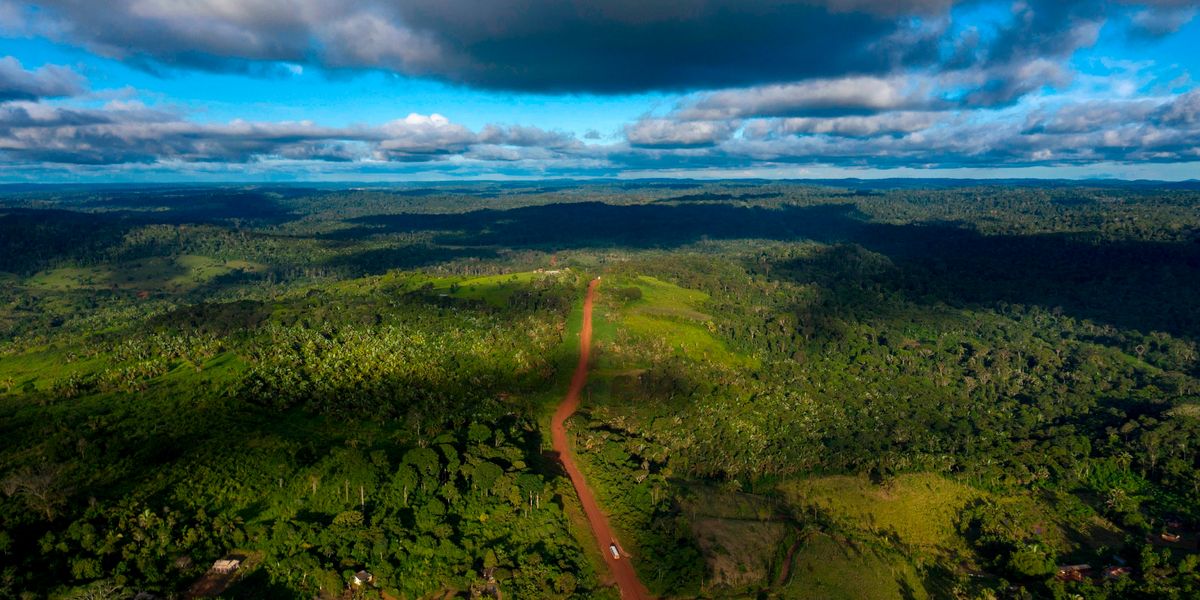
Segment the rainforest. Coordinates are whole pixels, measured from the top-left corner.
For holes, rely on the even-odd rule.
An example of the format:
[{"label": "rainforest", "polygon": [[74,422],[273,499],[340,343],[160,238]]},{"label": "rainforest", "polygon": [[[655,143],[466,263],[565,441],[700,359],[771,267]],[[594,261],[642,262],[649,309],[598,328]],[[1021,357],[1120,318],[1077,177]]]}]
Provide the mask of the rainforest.
[{"label": "rainforest", "polygon": [[[1188,598],[1200,594],[1200,189],[1187,183],[905,180],[808,182],[643,180],[381,185],[115,185],[7,186],[0,199],[0,596],[16,598],[613,598]],[[562,453],[569,452],[614,539],[597,539]],[[579,376],[576,407],[563,415],[566,449],[551,442],[553,414]],[[613,562],[632,573],[641,590],[615,585]]]}]

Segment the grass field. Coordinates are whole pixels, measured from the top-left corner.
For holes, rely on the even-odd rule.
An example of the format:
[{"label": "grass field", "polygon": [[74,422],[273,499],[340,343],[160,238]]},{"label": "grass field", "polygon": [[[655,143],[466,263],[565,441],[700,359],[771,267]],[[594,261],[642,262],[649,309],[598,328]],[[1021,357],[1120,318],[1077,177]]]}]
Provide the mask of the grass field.
[{"label": "grass field", "polygon": [[462,299],[483,301],[495,306],[504,306],[513,293],[523,288],[530,282],[538,279],[562,276],[563,272],[526,271],[497,275],[469,278],[437,278],[424,281],[432,286],[431,292]]},{"label": "grass field", "polygon": [[0,391],[10,386],[17,389],[27,384],[32,384],[37,388],[39,383],[45,384],[55,377],[69,376],[75,373],[87,372],[103,366],[103,361],[98,359],[86,361],[69,361],[65,351],[53,349],[44,349],[33,352],[8,356],[0,360],[0,382],[5,382]]},{"label": "grass field", "polygon": [[796,554],[789,579],[779,593],[780,598],[803,600],[890,600],[900,598],[917,600],[929,597],[915,569],[901,558],[861,545],[851,544],[825,534],[815,533],[805,539],[801,548]]},{"label": "grass field", "polygon": [[825,511],[836,521],[850,529],[895,533],[902,543],[931,550],[961,547],[962,542],[956,531],[956,522],[961,509],[971,501],[983,497],[984,493],[967,486],[933,474],[911,474],[898,477],[886,486],[874,485],[864,477],[834,476],[800,480],[780,486],[789,502],[797,506],[813,506]]},{"label": "grass field", "polygon": [[610,283],[606,282],[607,291],[612,294],[631,288],[640,289],[640,297],[620,306],[615,325],[637,337],[661,340],[670,345],[675,352],[694,360],[708,360],[732,366],[745,367],[757,366],[752,359],[729,351],[725,346],[709,329],[712,317],[700,310],[709,297],[703,292],[687,289],[644,274],[635,278],[617,278]]},{"label": "grass field", "polygon": [[1041,539],[1063,557],[1091,549],[1121,547],[1124,542],[1119,528],[1098,515],[1072,519],[1049,498],[1027,493],[997,496],[934,474],[903,474],[884,486],[874,485],[866,477],[835,476],[814,478],[785,483],[779,487],[789,504],[798,507],[813,507],[825,513],[841,531],[862,536],[867,539],[878,535],[896,539],[902,544],[931,557],[971,556],[966,540],[958,531],[961,510],[974,501],[985,500],[1027,517],[1026,537]]},{"label": "grass field", "polygon": [[108,267],[65,267],[37,273],[27,280],[28,287],[38,290],[59,291],[110,289],[160,291],[175,293],[186,292],[205,284],[216,278],[237,271],[256,272],[265,268],[260,264],[239,260],[224,260],[198,255],[184,255],[173,258],[167,257],[155,257],[121,263]]}]

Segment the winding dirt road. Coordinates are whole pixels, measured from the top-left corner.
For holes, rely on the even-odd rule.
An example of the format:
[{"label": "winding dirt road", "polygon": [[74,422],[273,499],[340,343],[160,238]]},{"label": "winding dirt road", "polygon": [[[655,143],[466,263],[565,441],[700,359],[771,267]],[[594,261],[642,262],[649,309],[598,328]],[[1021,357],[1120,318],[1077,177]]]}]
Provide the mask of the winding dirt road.
[{"label": "winding dirt road", "polygon": [[[601,511],[592,491],[574,461],[571,452],[564,423],[576,410],[580,401],[580,394],[587,380],[591,345],[593,300],[600,281],[598,278],[590,282],[584,301],[579,360],[566,395],[554,413],[551,424],[552,444],[577,492],[586,516],[608,567],[616,582],[623,600],[648,600],[650,596],[611,530],[606,517]],[[609,545],[614,544],[621,550],[622,558],[614,559],[610,552]]]}]

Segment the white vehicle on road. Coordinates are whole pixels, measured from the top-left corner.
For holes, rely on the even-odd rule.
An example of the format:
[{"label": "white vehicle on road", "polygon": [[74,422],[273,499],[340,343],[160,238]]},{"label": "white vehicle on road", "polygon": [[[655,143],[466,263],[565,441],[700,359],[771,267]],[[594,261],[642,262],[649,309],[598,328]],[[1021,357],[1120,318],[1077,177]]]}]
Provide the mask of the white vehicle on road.
[{"label": "white vehicle on road", "polygon": [[614,559],[620,559],[620,554],[616,544],[614,543],[609,545],[609,550],[611,554]]}]

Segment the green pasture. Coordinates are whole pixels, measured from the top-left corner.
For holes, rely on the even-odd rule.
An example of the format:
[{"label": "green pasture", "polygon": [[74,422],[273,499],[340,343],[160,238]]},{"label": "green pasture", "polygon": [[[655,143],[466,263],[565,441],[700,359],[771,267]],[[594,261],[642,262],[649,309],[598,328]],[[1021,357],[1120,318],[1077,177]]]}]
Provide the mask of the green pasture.
[{"label": "green pasture", "polygon": [[177,257],[153,257],[104,266],[64,267],[36,273],[25,282],[28,287],[35,290],[53,291],[96,290],[105,289],[162,291],[174,293],[186,292],[206,284],[217,278],[238,271],[257,272],[266,268],[261,264],[240,260],[225,260],[199,255],[182,255]]}]

